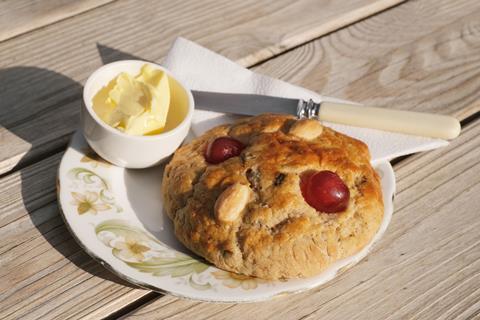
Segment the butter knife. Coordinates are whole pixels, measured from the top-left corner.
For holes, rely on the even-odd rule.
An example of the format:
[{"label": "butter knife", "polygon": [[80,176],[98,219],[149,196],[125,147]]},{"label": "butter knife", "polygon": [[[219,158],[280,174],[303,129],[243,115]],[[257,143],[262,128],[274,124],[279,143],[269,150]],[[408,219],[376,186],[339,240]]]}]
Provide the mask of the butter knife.
[{"label": "butter knife", "polygon": [[372,107],[359,106],[348,104],[325,101],[317,102],[311,100],[293,99],[262,95],[222,93],[201,91],[192,91],[196,109],[244,115],[256,115],[264,113],[278,113],[294,115],[300,118],[308,118],[348,125],[421,136],[444,139],[452,139],[458,136],[461,129],[459,121],[455,118],[450,116],[418,112]]}]

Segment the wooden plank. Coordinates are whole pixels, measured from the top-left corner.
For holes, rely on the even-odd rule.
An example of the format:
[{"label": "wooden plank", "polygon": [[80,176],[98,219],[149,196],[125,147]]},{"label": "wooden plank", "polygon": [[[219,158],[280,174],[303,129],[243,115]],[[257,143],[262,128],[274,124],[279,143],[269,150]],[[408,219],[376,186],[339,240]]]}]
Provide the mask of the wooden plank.
[{"label": "wooden plank", "polygon": [[0,319],[31,318],[49,318],[69,316],[80,318],[102,307],[103,314],[115,311],[131,301],[141,298],[147,291],[135,288],[116,277],[82,251],[74,241],[59,215],[55,197],[55,175],[62,154],[57,154],[36,164],[1,179],[0,185],[8,192],[1,192],[0,226],[2,225],[0,235],[0,294]]},{"label": "wooden plank", "polygon": [[[0,298],[2,302],[1,318],[54,316],[66,312],[77,317],[88,315],[103,316],[144,295],[145,291],[124,286],[124,283],[116,279],[88,257],[76,246],[59,218],[53,191],[55,171],[61,155],[57,154],[1,180],[1,185],[7,191],[1,193],[1,207],[2,243],[0,264],[2,268],[1,278],[9,284],[1,289]],[[78,83],[61,74],[36,67],[16,67],[2,70],[2,80],[7,78],[10,82],[1,88],[7,93],[21,84],[29,84],[22,97],[29,97],[17,103],[18,95],[1,95],[11,99],[8,104],[15,101],[15,113],[9,112],[2,105],[2,121],[10,130],[14,126],[19,132],[31,125],[21,117],[16,118],[25,108],[29,109],[35,104],[35,114],[31,115],[35,122],[36,132],[31,134],[37,138],[35,147],[42,148],[48,139],[63,143],[68,139],[68,135],[61,136],[53,130],[51,115],[45,115],[40,111],[51,108],[55,111],[61,106],[70,111],[78,105]],[[11,43],[19,42],[23,50],[30,49],[28,41],[21,40],[27,38],[41,43],[38,35],[34,37],[27,35],[4,43],[9,49],[18,48]],[[15,57],[15,64],[21,62],[22,58],[18,51],[12,50],[3,62],[12,62],[11,57]],[[76,119],[70,116],[60,121],[63,127],[71,129],[75,124]],[[57,29],[56,40],[59,33],[56,26],[62,26],[67,21],[45,28],[53,35]],[[110,59],[119,58],[108,56],[108,51],[103,58]],[[54,54],[49,57],[63,57],[64,52],[59,55]],[[48,54],[48,48],[43,47],[43,54]],[[63,45],[64,39],[53,44]],[[55,65],[62,65],[62,61],[55,61]],[[42,34],[42,29],[31,34]],[[36,66],[41,65],[42,61],[36,60]],[[165,49],[168,43],[164,42],[161,48]],[[276,21],[284,23],[278,15]],[[361,2],[350,2],[355,6]],[[238,7],[229,13],[233,15]],[[49,58],[45,64],[53,62]],[[32,57],[24,56],[26,61]],[[63,46],[65,52],[69,46]],[[37,82],[36,87],[30,84]],[[123,10],[132,9],[127,6]],[[2,150],[8,149],[2,145]],[[290,31],[295,30],[294,25]]]},{"label": "wooden plank", "polygon": [[3,152],[0,152],[0,174],[12,170],[15,166],[31,148],[31,144],[12,133],[0,125],[0,145],[5,148],[9,148]]},{"label": "wooden plank", "polygon": [[398,319],[422,319],[467,318],[480,310],[480,239],[478,214],[480,185],[480,160],[476,151],[480,148],[480,119],[463,129],[461,138],[454,141],[450,147],[415,156],[395,167],[398,180],[398,190],[395,203],[396,209],[392,222],[387,232],[368,258],[330,283],[316,290],[267,302],[248,304],[211,304],[177,299],[170,297],[156,300],[131,312],[124,319],[190,319],[199,315],[211,319]]},{"label": "wooden plank", "polygon": [[[143,296],[147,291],[125,287],[115,281],[114,276],[108,280],[92,276],[88,273],[103,275],[91,260],[70,242],[71,238],[65,229],[60,229],[61,223],[58,217],[56,204],[48,200],[55,197],[49,188],[52,184],[54,173],[56,155],[37,164],[21,170],[17,176],[17,182],[10,181],[8,185],[27,186],[36,180],[38,184],[37,194],[33,195],[24,205],[27,209],[29,201],[39,201],[33,210],[18,211],[8,217],[10,222],[0,229],[1,243],[7,243],[18,237],[25,237],[11,247],[5,247],[5,256],[0,253],[0,261],[7,261],[0,266],[9,270],[9,276],[19,281],[8,283],[16,288],[0,294],[1,316],[11,317],[45,315],[67,315],[101,317],[109,314],[117,308]],[[444,11],[445,15],[435,16],[435,21],[443,19],[446,24],[452,23],[473,11],[475,3],[471,2],[472,7],[468,7],[468,2],[456,2],[460,9],[450,7],[448,11],[442,9],[446,2],[423,1],[424,6],[437,6],[437,10]],[[40,265],[28,264],[27,270],[21,271],[13,257],[18,256],[35,257],[26,253],[30,250],[39,247],[44,258],[52,259],[52,269],[41,261],[35,260]],[[162,315],[175,314],[179,311],[194,306],[167,296],[150,304],[156,308],[159,300],[162,305],[171,305],[170,309],[161,309]],[[231,305],[215,305],[197,304],[206,315],[212,315],[216,312],[223,312],[223,306],[233,308]],[[5,198],[13,199],[9,206],[20,209],[23,197],[14,194],[22,191],[20,187],[8,187],[18,189]],[[412,14],[419,9],[414,7],[405,13],[404,7],[412,5],[408,3],[391,10],[391,12],[401,10],[406,14]],[[36,227],[30,216],[48,219]],[[330,81],[340,81],[343,75],[339,72],[331,75]],[[76,277],[85,276],[80,284],[76,282],[75,278],[68,275],[77,269]],[[57,251],[66,252],[66,257],[74,257],[73,262],[59,256]],[[327,37],[332,43],[339,40],[335,33]],[[287,79],[295,78],[288,74],[274,74],[272,69],[272,74]],[[462,87],[451,87],[450,94],[455,95]],[[334,293],[343,288],[334,289],[340,280],[336,280],[327,287],[333,286]],[[45,171],[43,178],[38,178],[35,172]],[[365,90],[376,83],[364,82]],[[258,312],[269,313],[264,309],[257,306]],[[50,237],[59,242],[46,243]],[[57,286],[53,283],[59,278],[63,279]],[[386,11],[374,19],[391,13]],[[314,86],[315,78],[306,86]],[[388,39],[396,34],[383,35]],[[455,17],[450,16],[451,10],[456,13]],[[29,176],[29,178],[21,181],[23,176]],[[289,304],[288,308],[292,309],[296,306]],[[0,180],[0,186],[4,185],[4,180]],[[430,31],[438,30],[438,25]],[[401,27],[396,33],[401,35]],[[419,103],[419,111],[424,106]],[[296,299],[295,295],[287,300]],[[304,304],[299,307],[308,309]],[[45,192],[40,186],[45,185]],[[368,23],[370,19],[360,23]],[[343,32],[349,32],[347,27]],[[431,185],[426,185],[426,191]],[[4,193],[0,187],[0,194]],[[50,234],[46,238],[43,234]],[[81,269],[85,266],[86,272]],[[473,294],[470,299],[476,298]],[[419,168],[414,166],[411,170]],[[330,298],[335,296],[330,293]],[[7,229],[11,231],[3,233]],[[5,234],[5,240],[1,237]]]},{"label": "wooden plank", "polygon": [[113,0],[53,0],[46,1],[24,0],[8,0],[0,2],[0,42],[10,38],[24,33],[56,22],[81,13],[113,1]]},{"label": "wooden plank", "polygon": [[429,0],[410,2],[300,47],[261,65],[257,71],[275,76],[322,93],[364,103],[373,106],[415,110],[453,115],[462,120],[480,110],[480,39],[480,1],[433,1]]},{"label": "wooden plank", "polygon": [[[344,2],[321,0],[282,1],[252,0],[234,2],[209,0],[200,2],[192,0],[180,2],[148,0],[140,4],[134,0],[121,0],[46,27],[0,43],[0,124],[13,134],[26,141],[32,147],[22,159],[22,166],[63,147],[74,129],[78,127],[78,118],[81,100],[82,83],[102,62],[121,59],[129,56],[108,48],[120,49],[147,60],[158,61],[163,57],[174,39],[179,35],[185,36],[246,65],[251,65],[288,49],[399,3],[405,0],[355,0]],[[18,155],[14,145],[7,144],[0,149],[1,168],[10,168]],[[97,46],[102,49],[100,58]]]},{"label": "wooden plank", "polygon": [[[57,154],[52,157],[47,158],[46,160],[36,164],[27,170],[19,171],[1,178],[0,207],[0,228],[19,218],[24,217],[30,212],[32,212],[48,204],[56,199],[55,190],[55,181],[56,173],[59,163],[61,154]],[[0,246],[9,245],[14,244],[10,241],[7,243],[1,243]]]},{"label": "wooden plank", "polygon": [[102,314],[114,312],[130,302],[140,298],[147,293],[145,290],[137,289],[115,277],[110,272],[94,261],[76,245],[59,215],[55,197],[55,176],[62,154],[59,153],[23,170],[16,172],[1,179],[0,185],[4,188],[0,194],[0,240],[0,306],[0,318],[40,318],[48,316],[52,318],[57,314],[65,313],[80,318],[102,306]]},{"label": "wooden plank", "polygon": [[[478,86],[480,87],[480,65],[473,66],[472,61],[477,61],[480,44],[477,33],[480,14],[478,5],[474,6],[474,2],[457,2],[453,7],[449,1],[419,1],[403,5],[294,50],[264,63],[256,69],[261,72],[278,77],[321,92],[378,106],[393,104],[398,108],[440,112],[446,114],[452,114],[462,119],[480,111]],[[218,314],[218,318],[229,317],[236,313],[246,314],[245,318],[258,316],[253,309],[219,305],[196,304],[171,298],[163,298],[138,310],[138,315],[147,316],[154,311],[167,317],[176,310],[189,309],[187,313],[180,313],[179,318],[187,318],[194,314]],[[426,161],[417,166],[411,165],[408,170],[415,170],[419,181],[425,179],[439,167],[428,166],[431,157],[422,158]],[[277,305],[256,306],[262,315],[266,309],[278,310]],[[279,314],[279,318],[299,317],[292,314],[285,315]],[[410,188],[408,184],[400,184],[398,188]],[[460,307],[468,309],[468,302],[464,302]],[[222,311],[227,308],[233,310],[227,314]],[[266,313],[265,318],[275,314]],[[379,26],[388,26],[385,31]],[[410,21],[402,21],[403,16]],[[372,46],[372,42],[382,45]],[[307,304],[297,307],[303,309]],[[417,164],[419,157],[414,157]]]}]

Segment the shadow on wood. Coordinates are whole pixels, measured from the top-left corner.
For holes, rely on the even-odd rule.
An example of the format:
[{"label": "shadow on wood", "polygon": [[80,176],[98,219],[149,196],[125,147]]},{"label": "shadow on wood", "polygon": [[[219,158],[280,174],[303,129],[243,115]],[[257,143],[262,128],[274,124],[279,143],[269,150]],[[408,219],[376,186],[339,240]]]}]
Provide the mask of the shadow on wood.
[{"label": "shadow on wood", "polygon": [[97,49],[100,56],[104,65],[113,62],[121,60],[140,60],[149,61],[147,60],[129,53],[124,52],[104,45],[97,43]]},{"label": "shadow on wood", "polygon": [[[55,201],[55,188],[56,170],[60,156],[70,138],[70,134],[56,137],[58,148],[47,154],[42,155],[42,160],[38,166],[23,168],[34,162],[41,160],[34,157],[24,162],[21,158],[27,156],[30,149],[37,149],[42,148],[42,139],[37,138],[50,135],[52,126],[65,125],[79,127],[79,117],[74,117],[73,122],[62,124],[54,123],[45,116],[45,109],[67,110],[72,113],[79,113],[82,86],[68,77],[49,70],[32,67],[21,66],[0,70],[0,126],[0,137],[3,144],[6,139],[18,139],[21,143],[23,149],[19,149],[19,157],[11,166],[15,170],[19,170],[21,182],[21,196],[24,206],[33,225],[51,246],[79,268],[95,276],[127,286],[133,286],[118,278],[87,256],[73,240],[59,214],[59,209]],[[26,109],[33,109],[32,116],[35,120],[35,137],[24,133],[29,130],[24,130],[25,126],[31,126],[33,122],[21,120],[20,113]],[[46,166],[40,165],[48,160],[55,163]],[[52,98],[59,102],[51,105]],[[38,181],[42,181],[43,187],[38,186]],[[0,155],[5,151],[0,148]]]}]

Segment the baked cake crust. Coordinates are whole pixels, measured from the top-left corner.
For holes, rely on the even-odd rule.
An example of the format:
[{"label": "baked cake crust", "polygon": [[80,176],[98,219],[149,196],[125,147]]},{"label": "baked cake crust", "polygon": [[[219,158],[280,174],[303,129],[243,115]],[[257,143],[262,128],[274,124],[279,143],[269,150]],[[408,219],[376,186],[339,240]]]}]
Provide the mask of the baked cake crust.
[{"label": "baked cake crust", "polygon": [[[220,268],[237,273],[268,279],[279,279],[305,277],[320,273],[335,261],[355,254],[370,242],[380,226],[384,213],[379,177],[370,164],[370,156],[367,146],[362,142],[322,126],[316,120],[301,120],[285,115],[265,114],[214,128],[178,149],[165,170],[162,188],[166,212],[173,222],[176,236],[185,246]],[[338,174],[349,188],[350,198],[348,208],[343,212],[332,214],[318,212],[306,203],[300,189],[300,177],[304,172],[329,170]],[[240,155],[215,165],[207,163],[204,156],[208,143],[221,136],[229,136],[242,142],[246,146]]]}]

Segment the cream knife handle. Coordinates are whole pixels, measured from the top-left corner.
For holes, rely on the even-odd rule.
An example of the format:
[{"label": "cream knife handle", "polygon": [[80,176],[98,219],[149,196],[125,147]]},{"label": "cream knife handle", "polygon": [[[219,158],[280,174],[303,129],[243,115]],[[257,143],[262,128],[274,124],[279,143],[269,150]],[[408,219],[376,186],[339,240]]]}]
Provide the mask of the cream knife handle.
[{"label": "cream knife handle", "polygon": [[320,106],[319,116],[320,120],[348,125],[377,129],[415,135],[425,136],[434,138],[449,139],[456,138],[459,134],[461,129],[459,121],[455,117],[417,112],[370,107],[363,107],[340,103],[326,102],[322,102]]}]

